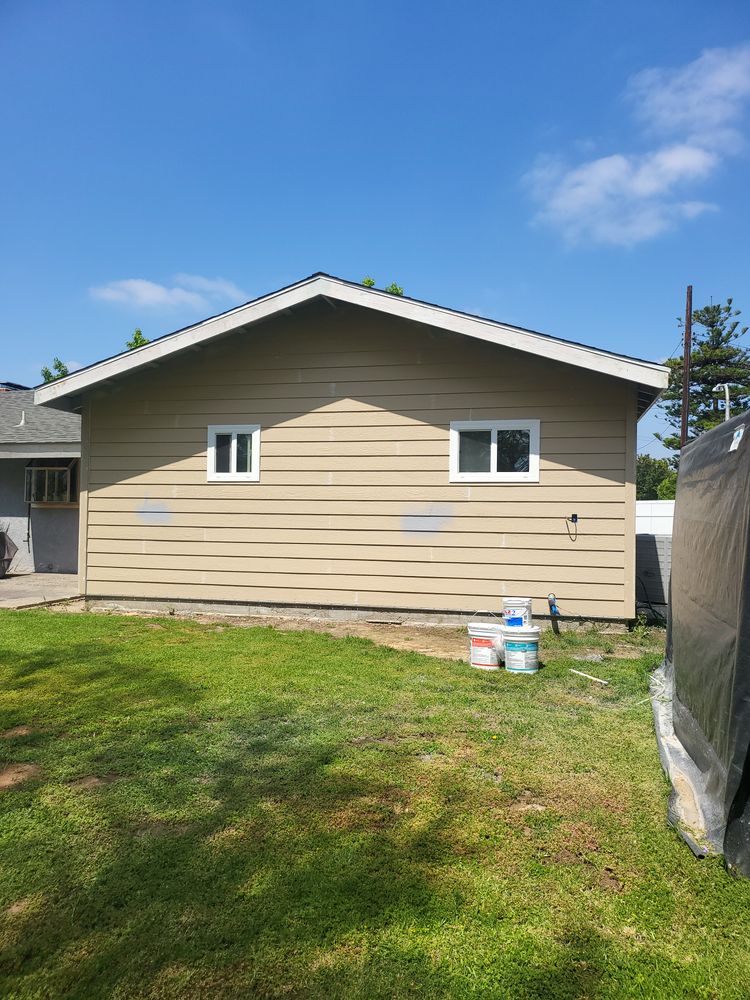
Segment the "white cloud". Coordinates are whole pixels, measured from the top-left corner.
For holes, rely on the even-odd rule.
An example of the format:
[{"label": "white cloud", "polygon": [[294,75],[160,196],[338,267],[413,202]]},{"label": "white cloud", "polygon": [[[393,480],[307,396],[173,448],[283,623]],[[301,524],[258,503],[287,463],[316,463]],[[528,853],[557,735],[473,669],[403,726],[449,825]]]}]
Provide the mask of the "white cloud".
[{"label": "white cloud", "polygon": [[705,50],[695,61],[677,69],[655,68],[643,70],[628,82],[626,97],[633,106],[636,117],[652,131],[661,134],[680,134],[694,137],[698,141],[709,142],[714,138],[724,139],[735,134],[734,127],[741,118],[745,103],[750,97],[750,42],[731,48]]},{"label": "white cloud", "polygon": [[197,309],[205,309],[216,303],[238,304],[248,298],[233,282],[220,278],[208,278],[197,275],[177,274],[173,285],[167,285],[140,278],[124,279],[110,282],[102,286],[90,287],[89,292],[91,297],[98,300],[143,308],[166,308],[185,307]]},{"label": "white cloud", "polygon": [[175,282],[181,287],[205,294],[208,298],[216,300],[229,300],[238,302],[247,301],[248,295],[232,282],[218,277],[211,279],[202,276],[180,273],[175,276]]},{"label": "white cloud", "polygon": [[686,218],[693,218],[716,206],[693,200],[681,200],[672,196],[683,184],[708,176],[716,166],[717,157],[705,150],[685,145],[677,145],[640,155],[617,154],[589,161],[570,169],[559,157],[540,158],[535,166],[526,176],[526,182],[535,201],[540,205],[537,220],[558,229],[569,243],[575,244],[588,239],[594,242],[627,246],[658,236]]},{"label": "white cloud", "polygon": [[661,138],[661,144],[644,153],[620,152],[572,165],[559,156],[541,156],[523,179],[538,210],[534,220],[558,230],[569,245],[584,242],[628,246],[654,238],[686,221],[718,207],[687,195],[694,186],[712,177],[726,156],[740,148],[738,127],[746,100],[750,99],[750,44],[734,48],[706,50],[696,61],[677,69],[654,68],[643,71],[630,80],[626,94],[639,121],[647,128],[649,135]]}]

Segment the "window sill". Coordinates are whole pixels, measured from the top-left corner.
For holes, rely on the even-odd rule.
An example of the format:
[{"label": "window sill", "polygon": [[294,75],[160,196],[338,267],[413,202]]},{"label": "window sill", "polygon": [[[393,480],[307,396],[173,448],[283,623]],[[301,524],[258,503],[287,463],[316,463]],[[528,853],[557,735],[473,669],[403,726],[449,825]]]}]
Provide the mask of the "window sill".
[{"label": "window sill", "polygon": [[29,504],[32,508],[75,509],[79,508],[80,504],[76,502],[33,501]]},{"label": "window sill", "polygon": [[211,475],[207,477],[207,482],[215,484],[238,484],[259,483],[259,475],[240,475],[232,474],[222,475]]},{"label": "window sill", "polygon": [[454,484],[489,485],[538,485],[540,481],[539,477],[531,475],[522,477],[515,475],[510,478],[503,476],[484,476],[480,475],[464,474],[449,477],[449,482]]}]

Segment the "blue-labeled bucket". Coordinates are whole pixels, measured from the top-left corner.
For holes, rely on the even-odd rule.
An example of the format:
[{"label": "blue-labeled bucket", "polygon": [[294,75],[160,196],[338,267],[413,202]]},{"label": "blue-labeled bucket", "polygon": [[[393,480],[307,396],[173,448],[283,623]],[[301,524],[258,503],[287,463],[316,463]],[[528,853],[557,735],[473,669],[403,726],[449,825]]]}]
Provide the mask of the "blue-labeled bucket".
[{"label": "blue-labeled bucket", "polygon": [[504,633],[505,668],[507,672],[522,673],[536,673],[539,668],[538,654],[541,629],[535,625],[527,627],[519,627],[505,628]]},{"label": "blue-labeled bucket", "polygon": [[505,626],[511,628],[528,627],[532,625],[532,602],[531,598],[521,597],[503,597],[503,617]]}]

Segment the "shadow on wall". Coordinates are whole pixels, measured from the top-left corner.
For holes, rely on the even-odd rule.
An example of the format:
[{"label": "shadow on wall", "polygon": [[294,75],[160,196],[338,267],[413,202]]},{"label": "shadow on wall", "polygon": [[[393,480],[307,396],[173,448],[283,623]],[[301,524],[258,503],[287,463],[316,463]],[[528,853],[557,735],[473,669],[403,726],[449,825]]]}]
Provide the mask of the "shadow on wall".
[{"label": "shadow on wall", "polygon": [[33,552],[33,567],[35,572],[76,573],[78,568],[79,507],[31,507],[31,532]]},{"label": "shadow on wall", "polygon": [[669,583],[671,568],[671,553],[672,539],[670,535],[639,534],[636,537],[636,575],[637,579],[636,600],[658,605],[668,605]]}]

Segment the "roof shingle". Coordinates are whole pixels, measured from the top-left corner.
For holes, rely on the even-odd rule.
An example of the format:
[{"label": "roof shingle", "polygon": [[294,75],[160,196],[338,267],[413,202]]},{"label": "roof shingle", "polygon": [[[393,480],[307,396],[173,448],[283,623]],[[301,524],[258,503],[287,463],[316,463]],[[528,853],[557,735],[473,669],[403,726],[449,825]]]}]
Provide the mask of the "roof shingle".
[{"label": "roof shingle", "polygon": [[34,404],[34,390],[17,390],[0,392],[0,444],[24,444],[71,443],[80,441],[80,418],[78,414],[55,410]]}]

